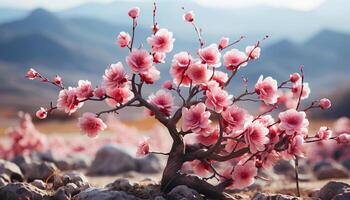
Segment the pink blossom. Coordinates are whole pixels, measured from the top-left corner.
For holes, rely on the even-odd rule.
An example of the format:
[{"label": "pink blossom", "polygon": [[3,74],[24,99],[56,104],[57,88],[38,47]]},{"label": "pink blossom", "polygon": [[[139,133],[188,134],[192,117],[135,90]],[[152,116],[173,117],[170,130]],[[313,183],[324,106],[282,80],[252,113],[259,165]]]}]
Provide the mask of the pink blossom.
[{"label": "pink blossom", "polygon": [[322,140],[326,140],[330,138],[332,136],[332,132],[328,127],[324,126],[322,126],[316,134],[316,137]]},{"label": "pink blossom", "polygon": [[335,139],[338,143],[339,144],[349,144],[350,142],[350,134],[346,133],[343,133],[341,134],[337,137]]},{"label": "pink blossom", "polygon": [[236,69],[239,67],[242,67],[247,65],[246,59],[247,61],[247,56],[246,54],[242,52],[237,49],[233,49],[225,53],[223,57],[224,61],[224,65],[227,69],[231,70]]},{"label": "pink blossom", "polygon": [[27,73],[26,75],[26,79],[27,78],[30,80],[32,80],[38,77],[39,73],[35,70],[32,68],[30,68]]},{"label": "pink blossom", "polygon": [[203,162],[199,160],[195,160],[191,162],[193,172],[197,175],[203,177],[208,175],[210,168],[210,166],[206,163]]},{"label": "pink blossom", "polygon": [[198,54],[202,61],[210,66],[217,67],[218,67],[222,64],[220,62],[221,54],[219,51],[217,44],[212,44],[204,48],[202,48],[198,50]]},{"label": "pink blossom", "polygon": [[175,83],[178,84],[184,85],[187,86],[189,85],[191,81],[190,79],[185,73],[190,64],[192,60],[192,58],[188,52],[181,52],[174,55],[171,66],[170,73],[171,74],[173,78]]},{"label": "pink blossom", "polygon": [[172,65],[175,65],[179,67],[188,67],[190,64],[192,60],[192,59],[191,55],[187,52],[183,52],[185,51],[178,53],[174,55],[172,62]]},{"label": "pink blossom", "polygon": [[183,19],[188,22],[193,22],[194,20],[194,15],[193,11],[188,11],[190,12],[186,12],[183,16]]},{"label": "pink blossom", "polygon": [[93,89],[90,81],[86,80],[79,80],[78,83],[78,87],[76,89],[76,94],[78,98],[78,100],[81,100],[89,98],[93,96]]},{"label": "pink blossom", "polygon": [[147,71],[148,69],[152,67],[152,56],[145,50],[133,49],[129,56],[126,57],[126,61],[128,65],[132,70],[133,72],[138,73]]},{"label": "pink blossom", "polygon": [[277,125],[276,125],[269,127],[269,134],[270,144],[274,144],[278,143],[279,139],[279,135],[281,134],[281,130],[279,129]]},{"label": "pink blossom", "polygon": [[267,104],[273,104],[277,103],[278,95],[278,90],[277,81],[272,78],[273,77],[268,77],[264,79],[263,78],[262,74],[255,85],[255,90],[258,95],[259,95],[260,99],[264,101]]},{"label": "pink blossom", "polygon": [[150,95],[148,99],[148,102],[158,108],[160,112],[167,116],[170,116],[174,105],[174,101],[173,96],[169,93],[163,90],[159,90],[154,94]]},{"label": "pink blossom", "polygon": [[154,52],[153,55],[153,62],[156,63],[165,63],[166,54],[164,53],[158,52]]},{"label": "pink blossom", "polygon": [[206,95],[207,99],[206,99],[205,103],[208,108],[213,110],[217,112],[218,113],[220,113],[233,102],[231,100],[233,96],[228,94],[228,92],[224,90],[219,87],[213,87],[208,90],[207,89]]},{"label": "pink blossom", "polygon": [[138,157],[142,157],[148,155],[150,151],[150,147],[149,138],[145,138],[144,140],[140,142],[137,148],[136,156]]},{"label": "pink blossom", "polygon": [[260,47],[252,46],[247,46],[245,50],[247,56],[249,56],[249,58],[254,60],[259,58],[260,57],[260,53],[261,51]]},{"label": "pink blossom", "polygon": [[245,142],[249,145],[250,152],[254,154],[256,152],[265,150],[265,144],[268,144],[269,142],[269,138],[267,137],[269,132],[269,129],[259,122],[255,122],[251,124],[250,124],[244,133]]},{"label": "pink blossom", "polygon": [[140,8],[136,7],[132,7],[134,8],[129,9],[128,14],[130,17],[134,19],[138,17],[140,12]]},{"label": "pink blossom", "polygon": [[97,114],[89,113],[84,113],[78,120],[78,125],[80,129],[83,133],[88,135],[90,137],[96,137],[99,132],[102,131],[107,128],[106,124],[99,118],[95,115]]},{"label": "pink blossom", "polygon": [[[301,83],[296,83],[292,88],[293,97],[297,99],[299,98],[301,91],[301,87],[302,89]],[[306,99],[308,98],[311,91],[308,83],[303,83],[303,89],[301,97],[301,99]]]},{"label": "pink blossom", "polygon": [[262,167],[265,169],[269,169],[276,164],[276,163],[281,157],[280,153],[279,153],[274,150],[273,150],[270,152],[263,153],[262,163]]},{"label": "pink blossom", "polygon": [[229,45],[229,38],[227,37],[222,37],[219,42],[218,48],[221,50],[225,48]]},{"label": "pink blossom", "polygon": [[129,34],[125,32],[120,32],[118,36],[118,43],[121,48],[127,47],[128,46],[130,41],[131,41],[131,38]]},{"label": "pink blossom", "polygon": [[300,77],[299,73],[293,73],[295,74],[291,74],[290,77],[290,81],[293,83],[295,83],[300,80],[301,76]]},{"label": "pink blossom", "polygon": [[251,160],[245,163],[239,164],[237,164],[234,168],[234,170],[232,176],[233,182],[234,180],[233,187],[238,189],[242,189],[251,185],[254,183],[254,179],[257,175],[257,169],[253,160]]},{"label": "pink blossom", "polygon": [[150,37],[147,38],[147,42],[152,46],[152,51],[155,52],[167,53],[171,52],[173,48],[173,44],[175,40],[174,38],[173,40],[173,33],[168,31],[167,29],[159,29],[155,34]]},{"label": "pink blossom", "polygon": [[69,114],[73,113],[79,108],[84,105],[83,104],[83,103],[78,101],[77,95],[76,88],[69,87],[68,89],[64,89],[59,92],[59,94],[57,104],[57,108],[64,111]]},{"label": "pink blossom", "polygon": [[303,146],[304,144],[304,139],[301,135],[297,135],[293,137],[288,148],[287,152],[291,155],[299,156],[300,157],[304,157],[305,151]]},{"label": "pink blossom", "polygon": [[40,108],[36,113],[36,117],[40,119],[45,119],[47,116],[47,112],[45,108],[41,107]]},{"label": "pink blossom", "polygon": [[56,75],[53,80],[54,83],[59,86],[62,84],[62,80],[60,76]]},{"label": "pink blossom", "polygon": [[250,122],[251,122],[252,118],[248,113],[247,111],[234,105],[232,105],[222,112],[222,116],[224,120],[224,124],[231,130],[229,131],[235,131],[244,129],[246,125]]},{"label": "pink blossom", "polygon": [[103,76],[103,81],[102,83],[103,85],[106,89],[107,90],[113,89],[117,87],[123,87],[127,85],[128,81],[128,77],[121,62],[118,62],[114,64],[111,64],[109,68],[105,70],[105,74]]},{"label": "pink blossom", "polygon": [[279,113],[279,118],[281,122],[280,121],[279,127],[281,130],[285,130],[288,135],[294,134],[295,132],[300,133],[302,132],[304,128],[305,128],[309,125],[309,121],[306,119],[306,115],[305,112],[301,111],[298,111],[294,109],[289,109],[289,110]]},{"label": "pink blossom", "polygon": [[124,87],[122,88],[117,88],[111,89],[107,91],[107,95],[111,98],[107,98],[107,100],[106,101],[109,106],[114,107],[127,102],[132,98],[133,98],[133,93],[131,92],[129,87]]},{"label": "pink blossom", "polygon": [[98,98],[100,99],[104,98],[106,93],[104,88],[102,87],[96,87],[94,91],[93,90],[93,95]]},{"label": "pink blossom", "polygon": [[208,146],[212,145],[216,143],[219,137],[219,129],[217,128],[213,128],[210,134],[210,135],[207,136],[198,134],[197,133],[196,138],[197,142],[206,146]]},{"label": "pink blossom", "polygon": [[173,88],[172,83],[170,80],[168,80],[164,82],[162,86],[165,90],[166,89],[171,90]]},{"label": "pink blossom", "polygon": [[193,62],[195,63],[191,63],[187,70],[186,69],[185,75],[187,75],[194,84],[201,84],[205,83],[209,80],[210,76],[209,72],[207,68],[207,65],[200,62]]},{"label": "pink blossom", "polygon": [[228,74],[224,72],[216,70],[215,69],[214,76],[213,75],[212,80],[217,81],[215,82],[219,83],[219,84],[222,88],[228,80]]},{"label": "pink blossom", "polygon": [[196,105],[194,105],[189,108],[182,108],[182,115],[183,119],[182,124],[182,130],[186,132],[191,130],[195,133],[199,133],[200,134],[206,131],[206,129],[210,128],[210,126],[211,120],[209,119],[210,115],[210,111],[206,111],[206,107],[204,103],[199,103]]},{"label": "pink blossom", "polygon": [[330,100],[326,98],[322,98],[319,102],[320,108],[325,110],[330,108],[331,106],[331,101]]},{"label": "pink blossom", "polygon": [[160,71],[158,71],[156,67],[153,66],[146,71],[140,73],[141,80],[148,84],[152,84],[158,80],[160,79]]},{"label": "pink blossom", "polygon": [[274,123],[274,118],[270,115],[266,114],[268,115],[266,115],[261,116],[255,120],[259,122],[262,124],[267,127],[268,126]]},{"label": "pink blossom", "polygon": [[[225,145],[225,151],[229,153],[233,152],[234,150],[238,150],[243,148],[248,146],[243,142],[238,141],[238,142],[235,140],[230,139],[229,141],[228,139]],[[237,137],[237,134],[231,134],[227,136],[233,137]]]}]

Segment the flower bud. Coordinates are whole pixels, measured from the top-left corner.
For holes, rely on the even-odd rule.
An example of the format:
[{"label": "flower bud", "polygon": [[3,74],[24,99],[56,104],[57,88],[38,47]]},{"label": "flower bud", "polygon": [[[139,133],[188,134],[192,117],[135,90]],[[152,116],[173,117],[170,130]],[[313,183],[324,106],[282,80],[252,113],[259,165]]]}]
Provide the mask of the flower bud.
[{"label": "flower bud", "polygon": [[322,107],[320,108],[325,110],[330,108],[331,106],[331,101],[329,99],[325,98],[321,99],[319,102],[319,106]]},{"label": "flower bud", "polygon": [[291,74],[290,77],[290,81],[294,83],[295,83],[300,79],[300,75],[297,73],[293,73],[295,74]]},{"label": "flower bud", "polygon": [[194,20],[194,15],[193,11],[190,11],[188,12],[183,15],[183,19],[188,22],[193,22]]},{"label": "flower bud", "polygon": [[132,18],[134,19],[138,17],[140,12],[140,8],[136,7],[131,8],[128,12],[128,15]]},{"label": "flower bud", "polygon": [[350,134],[344,133],[342,134],[340,134],[336,139],[336,141],[340,144],[346,144],[350,143]]},{"label": "flower bud", "polygon": [[163,88],[170,90],[172,89],[172,82],[169,80],[165,81],[163,84]]},{"label": "flower bud", "polygon": [[53,82],[57,85],[61,85],[62,84],[62,80],[60,76],[56,75],[54,78]]},{"label": "flower bud", "polygon": [[38,71],[37,73],[33,68],[30,68],[26,75],[26,79],[27,78],[30,80],[32,80],[38,77],[39,73],[38,75]]},{"label": "flower bud", "polygon": [[36,117],[40,119],[45,119],[47,116],[47,112],[45,108],[41,107],[36,113]]},{"label": "flower bud", "polygon": [[223,49],[227,47],[229,43],[229,38],[227,37],[222,37],[219,42],[219,46],[218,44],[219,49]]}]

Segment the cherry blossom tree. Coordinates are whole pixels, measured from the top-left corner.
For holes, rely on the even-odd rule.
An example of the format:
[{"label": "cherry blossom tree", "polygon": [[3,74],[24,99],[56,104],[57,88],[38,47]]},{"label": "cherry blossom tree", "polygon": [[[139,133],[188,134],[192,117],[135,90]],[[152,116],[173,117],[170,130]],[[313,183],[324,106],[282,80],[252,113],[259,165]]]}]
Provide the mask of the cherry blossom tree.
[{"label": "cherry blossom tree", "polygon": [[[304,157],[304,144],[326,140],[333,140],[339,143],[349,143],[350,139],[348,134],[333,136],[328,128],[322,127],[314,137],[308,130],[309,122],[307,118],[307,112],[314,108],[327,109],[332,105],[328,99],[313,102],[304,108],[300,102],[309,97],[310,89],[304,78],[303,67],[300,72],[291,74],[289,78],[279,84],[274,78],[261,76],[251,91],[248,87],[248,82],[245,78],[242,94],[230,94],[228,87],[241,68],[248,66],[250,62],[259,59],[261,51],[260,45],[268,36],[241,51],[234,46],[244,38],[243,36],[230,43],[228,37],[222,37],[219,42],[207,45],[202,35],[202,30],[197,25],[195,16],[192,11],[185,12],[183,16],[184,21],[193,27],[198,38],[199,46],[197,52],[182,51],[175,54],[172,59],[169,71],[173,79],[162,84],[163,88],[151,94],[147,98],[143,89],[160,80],[160,73],[156,65],[164,63],[167,55],[172,51],[174,43],[173,33],[164,28],[160,28],[156,19],[156,5],[154,2],[152,34],[139,48],[135,48],[134,40],[141,9],[134,7],[128,13],[132,23],[131,33],[121,32],[117,38],[119,47],[129,50],[127,58],[109,66],[103,76],[101,84],[94,89],[90,81],[79,80],[77,87],[65,87],[60,76],[56,76],[51,80],[33,69],[28,70],[27,76],[29,80],[37,79],[56,86],[60,89],[56,106],[52,102],[49,107],[39,109],[37,115],[41,120],[57,109],[69,114],[76,112],[86,101],[104,101],[112,108],[94,113],[85,113],[79,119],[78,125],[83,133],[92,138],[107,127],[102,118],[104,114],[113,113],[128,107],[136,107],[145,109],[147,115],[155,117],[167,130],[172,139],[172,145],[169,152],[153,152],[148,139],[140,139],[137,154],[140,156],[153,153],[169,156],[161,180],[161,190],[166,193],[178,185],[186,185],[209,197],[221,197],[223,191],[227,188],[241,189],[253,184],[258,175],[257,168],[269,168],[280,159],[295,159],[298,169],[298,158]],[[253,115],[237,104],[248,101],[261,105],[260,114]]]}]

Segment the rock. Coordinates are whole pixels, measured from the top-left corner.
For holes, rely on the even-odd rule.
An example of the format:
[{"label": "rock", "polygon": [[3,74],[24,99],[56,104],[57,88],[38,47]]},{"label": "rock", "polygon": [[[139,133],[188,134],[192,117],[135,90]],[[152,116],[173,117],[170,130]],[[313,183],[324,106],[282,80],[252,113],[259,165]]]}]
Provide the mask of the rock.
[{"label": "rock", "polygon": [[280,174],[290,176],[294,176],[294,166],[289,162],[291,161],[283,160],[279,160],[273,168],[275,173],[278,174]]},{"label": "rock", "polygon": [[98,150],[95,157],[87,172],[88,175],[116,175],[118,174],[136,170],[137,166],[134,158],[125,151],[120,148],[116,145],[107,145]]},{"label": "rock", "polygon": [[195,190],[192,189],[184,185],[180,185],[174,188],[167,194],[167,198],[165,199],[172,200],[204,200],[202,196]]},{"label": "rock", "polygon": [[80,192],[80,190],[78,186],[76,184],[72,183],[68,183],[65,187],[64,185],[64,191],[68,194],[70,194],[72,196]]},{"label": "rock", "polygon": [[[350,185],[345,183],[339,182],[331,181],[321,188],[319,192],[318,193],[317,197],[321,199],[322,200],[333,200],[336,196],[340,195],[340,196],[336,198],[340,198],[342,193],[343,194],[348,193],[350,192]],[[350,194],[346,194],[348,195]]]},{"label": "rock", "polygon": [[45,190],[46,188],[46,183],[41,180],[35,179],[37,180],[35,180],[32,182],[31,183],[32,185],[40,189],[41,189]]},{"label": "rock", "polygon": [[270,199],[277,200],[299,200],[300,198],[292,196],[280,194],[272,195],[267,195],[259,192],[257,193],[256,193],[252,199],[253,200],[272,200]]},{"label": "rock", "polygon": [[65,190],[63,188],[59,188],[52,197],[52,200],[70,200],[71,198],[70,194],[67,194]]},{"label": "rock", "polygon": [[138,200],[136,197],[129,195],[122,191],[116,191],[106,188],[89,188],[85,190],[76,195],[71,199],[74,200],[97,200],[95,199],[102,200]]},{"label": "rock", "polygon": [[350,170],[350,158],[347,159],[342,162],[342,164],[343,166],[349,170]]},{"label": "rock", "polygon": [[82,188],[82,187],[86,188],[90,186],[89,185],[87,178],[82,174],[78,172],[72,171],[68,172],[65,172],[62,176],[63,184],[66,185],[69,183],[74,183],[78,188]]},{"label": "rock", "polygon": [[7,181],[2,178],[0,178],[0,187],[2,187],[8,184],[8,181]]},{"label": "rock", "polygon": [[0,174],[4,174],[8,175],[8,176],[11,180],[12,181],[23,181],[23,177],[24,177],[21,171],[21,170],[15,163],[8,161],[0,159]]},{"label": "rock", "polygon": [[322,161],[320,162],[315,164],[314,169],[313,167],[316,177],[321,180],[325,179],[338,178],[347,178],[349,177],[349,173],[348,170],[341,165],[332,161]]},{"label": "rock", "polygon": [[136,171],[142,173],[158,173],[160,172],[162,168],[159,160],[155,155],[151,154],[145,157],[140,159],[136,159],[136,163],[137,167]]},{"label": "rock", "polygon": [[167,200],[165,198],[161,196],[158,196],[153,199],[155,200]]},{"label": "rock", "polygon": [[0,189],[0,199],[5,200],[21,200],[19,199],[41,200],[47,197],[48,196],[45,191],[41,190],[34,186],[30,184],[26,183],[9,183],[9,184],[1,188]]},{"label": "rock", "polygon": [[106,187],[110,188],[114,190],[123,191],[130,191],[132,188],[132,186],[127,179],[121,178],[122,179],[118,179],[112,183],[108,184]]},{"label": "rock", "polygon": [[31,157],[36,160],[51,162],[55,164],[60,170],[65,171],[72,170],[85,169],[90,165],[91,161],[91,159],[86,155],[77,153],[65,156],[59,156],[55,154],[51,151],[46,151],[48,152],[36,152],[32,153]]},{"label": "rock", "polygon": [[345,191],[344,193],[339,194],[332,198],[332,200],[349,200],[350,198],[350,190],[347,190],[349,191]]},{"label": "rock", "polygon": [[38,179],[46,181],[53,174],[58,170],[54,163],[46,162],[39,161],[28,156],[19,156],[14,159],[15,163],[19,166],[25,177],[29,182]]}]

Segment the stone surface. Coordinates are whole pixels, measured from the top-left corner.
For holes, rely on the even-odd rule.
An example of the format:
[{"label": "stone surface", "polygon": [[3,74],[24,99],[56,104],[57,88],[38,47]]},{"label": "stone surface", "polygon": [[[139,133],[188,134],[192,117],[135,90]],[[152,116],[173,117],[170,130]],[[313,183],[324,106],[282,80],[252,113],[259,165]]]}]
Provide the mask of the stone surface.
[{"label": "stone surface", "polygon": [[127,179],[121,178],[122,179],[118,179],[112,183],[108,184],[106,187],[110,188],[114,190],[123,191],[130,191],[132,188],[132,186]]},{"label": "stone surface", "polygon": [[[317,197],[321,199],[322,200],[333,200],[337,195],[340,200],[341,194],[350,193],[350,185],[345,183],[339,182],[331,181],[321,188],[319,192],[318,193]],[[350,194],[346,194],[348,195]]]},{"label": "stone surface", "polygon": [[66,172],[62,175],[62,179],[65,186],[66,185],[69,183],[73,183],[79,188],[84,187],[88,187],[89,185],[87,178],[82,174],[78,172],[72,171],[68,172]]},{"label": "stone surface", "polygon": [[87,174],[90,175],[115,175],[131,171],[136,171],[137,167],[135,160],[132,156],[125,151],[120,148],[116,145],[107,145],[98,150],[96,154],[95,158],[89,168]]},{"label": "stone surface", "polygon": [[154,155],[152,154],[149,155],[143,158],[137,159],[136,158],[136,163],[137,167],[136,171],[142,173],[159,173],[162,169],[159,159]]},{"label": "stone surface", "polygon": [[24,200],[28,199],[33,200],[41,200],[48,196],[45,191],[41,190],[34,186],[30,184],[26,183],[9,183],[9,184],[1,188],[0,189],[0,199],[5,200],[18,200],[22,199]]},{"label": "stone surface", "polygon": [[30,156],[36,160],[45,161],[54,163],[60,170],[72,170],[85,169],[90,165],[91,161],[91,159],[86,155],[77,153],[69,155],[63,157],[57,155],[50,151],[46,151],[48,152],[35,152]]},{"label": "stone surface", "polygon": [[12,181],[23,181],[23,175],[20,169],[15,163],[8,161],[0,159],[0,174],[6,174],[11,180]]},{"label": "stone surface", "polygon": [[275,173],[278,174],[280,174],[288,176],[294,176],[294,167],[289,161],[285,160],[279,160],[273,168]]},{"label": "stone surface", "polygon": [[342,162],[342,164],[343,166],[349,170],[350,170],[350,158],[347,159]]},{"label": "stone surface", "polygon": [[313,168],[314,171],[317,178],[321,180],[325,179],[338,178],[348,178],[349,176],[349,172],[346,168],[339,164],[333,161],[322,161],[320,162],[315,164],[315,165]]},{"label": "stone surface", "polygon": [[253,200],[273,200],[271,199],[276,200],[299,200],[300,198],[292,196],[280,194],[272,195],[268,195],[258,192],[260,193],[256,193],[252,199]]},{"label": "stone surface", "polygon": [[53,174],[58,170],[54,163],[39,161],[35,159],[33,159],[29,156],[19,156],[14,159],[15,163],[19,166],[25,177],[29,182],[38,179],[45,181]]},{"label": "stone surface", "polygon": [[116,191],[106,188],[89,188],[85,190],[76,195],[71,199],[74,200],[139,200],[136,197],[129,195],[122,191]]},{"label": "stone surface", "polygon": [[8,181],[7,181],[2,178],[0,178],[0,187],[2,187],[8,184]]},{"label": "stone surface", "polygon": [[44,189],[42,190],[46,189],[46,183],[41,180],[35,179],[37,180],[35,180],[32,182],[31,183],[32,185],[40,189]]},{"label": "stone surface", "polygon": [[204,200],[203,198],[197,191],[190,188],[184,185],[179,185],[171,190],[167,195],[166,199],[169,200]]}]

